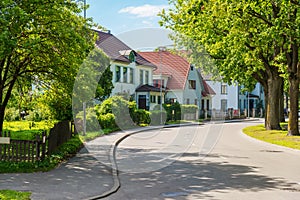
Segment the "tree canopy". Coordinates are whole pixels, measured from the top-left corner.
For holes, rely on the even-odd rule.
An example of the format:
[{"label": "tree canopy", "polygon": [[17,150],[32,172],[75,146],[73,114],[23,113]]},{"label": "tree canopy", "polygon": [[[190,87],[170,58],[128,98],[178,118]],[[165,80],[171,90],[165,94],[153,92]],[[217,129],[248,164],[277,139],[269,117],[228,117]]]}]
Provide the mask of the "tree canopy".
[{"label": "tree canopy", "polygon": [[[231,82],[236,81],[242,84],[246,84],[253,79],[261,83],[264,87],[266,98],[266,128],[271,129],[278,129],[283,105],[283,78],[288,77],[299,77],[297,68],[298,63],[299,25],[299,17],[298,10],[300,6],[298,2],[287,0],[273,1],[257,0],[259,1],[215,0],[209,1],[199,0],[181,1],[183,0],[170,1],[173,6],[169,11],[163,11],[160,15],[162,18],[161,25],[171,29],[175,32],[175,38],[179,41],[192,50],[192,57],[197,60],[202,57],[203,49],[215,60],[215,64],[219,73],[226,82]],[[291,114],[295,115],[296,105],[291,103]],[[298,134],[298,129],[294,131],[294,134]],[[292,62],[295,67],[290,67]],[[289,116],[293,119],[295,116]],[[298,123],[294,120],[294,124]]]},{"label": "tree canopy", "polygon": [[75,2],[70,0],[51,0],[46,2],[42,1],[30,0],[25,1],[21,0],[4,0],[0,2],[0,85],[0,131],[2,130],[2,126],[5,108],[11,96],[13,89],[18,81],[27,77],[37,83],[49,87],[60,87],[61,89],[71,91],[78,68],[90,50],[94,47],[95,35],[91,29],[92,23],[80,16],[81,10]]}]

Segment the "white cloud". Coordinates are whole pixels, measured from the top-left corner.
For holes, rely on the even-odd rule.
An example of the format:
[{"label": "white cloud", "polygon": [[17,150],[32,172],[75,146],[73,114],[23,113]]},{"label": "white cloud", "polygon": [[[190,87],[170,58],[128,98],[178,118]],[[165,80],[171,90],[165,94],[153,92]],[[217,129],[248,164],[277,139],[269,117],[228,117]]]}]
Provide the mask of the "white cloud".
[{"label": "white cloud", "polygon": [[167,5],[152,5],[146,4],[142,6],[133,7],[135,6],[126,7],[120,10],[119,9],[119,13],[126,13],[134,15],[140,18],[147,17],[153,17],[157,16],[157,15],[162,9],[166,9],[170,7]]}]

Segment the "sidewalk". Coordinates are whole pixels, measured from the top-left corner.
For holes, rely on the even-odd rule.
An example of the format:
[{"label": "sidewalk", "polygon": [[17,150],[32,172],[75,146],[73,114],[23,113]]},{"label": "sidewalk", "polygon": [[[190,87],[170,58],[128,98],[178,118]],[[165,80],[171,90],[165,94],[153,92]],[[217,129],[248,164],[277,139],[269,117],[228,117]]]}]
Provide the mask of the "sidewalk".
[{"label": "sidewalk", "polygon": [[[44,200],[83,199],[89,198],[89,197],[101,194],[110,189],[113,184],[113,181],[110,167],[95,159],[84,147],[75,157],[71,158],[68,162],[64,163],[57,168],[49,172],[28,173],[14,174],[0,174],[0,189],[6,189],[22,191],[32,191],[31,200]],[[101,152],[103,158],[108,157],[105,152]],[[98,154],[100,154],[99,150]]]}]

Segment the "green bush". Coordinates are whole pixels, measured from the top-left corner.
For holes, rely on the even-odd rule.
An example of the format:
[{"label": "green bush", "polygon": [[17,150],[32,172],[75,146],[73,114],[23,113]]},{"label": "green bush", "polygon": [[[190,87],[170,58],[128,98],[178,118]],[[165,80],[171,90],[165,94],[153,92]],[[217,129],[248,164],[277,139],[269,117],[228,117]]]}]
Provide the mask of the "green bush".
[{"label": "green bush", "polygon": [[151,111],[150,112],[150,118],[151,120],[150,125],[161,125],[165,124],[165,123],[167,119],[167,112],[163,110],[162,112],[159,110],[153,110]]},{"label": "green bush", "polygon": [[142,109],[137,109],[135,110],[134,110],[132,114],[131,115],[131,116],[133,120],[137,125],[144,124],[150,124],[151,121],[150,116],[150,112]]},{"label": "green bush", "polygon": [[196,113],[196,112],[198,108],[196,105],[181,105],[181,112],[185,114],[186,113]]},{"label": "green bush", "polygon": [[115,117],[112,113],[109,113],[101,115],[98,116],[98,120],[102,129],[115,129],[119,127],[117,126],[115,121]]},{"label": "green bush", "polygon": [[15,121],[20,120],[20,117],[19,110],[13,107],[9,108],[6,108],[5,113],[5,121]]},{"label": "green bush", "polygon": [[[150,122],[150,116],[149,112],[142,110],[138,110],[137,107],[136,102],[132,101],[128,101],[121,96],[114,96],[104,101],[101,105],[97,105],[95,108],[97,115],[97,117],[102,128],[110,128],[114,129],[118,127],[124,129],[133,128],[140,124],[149,124]],[[107,114],[111,114],[112,115],[107,115]],[[111,123],[110,127],[109,123]]]},{"label": "green bush", "polygon": [[[177,101],[176,103],[170,104],[163,104],[163,106],[165,110],[167,113],[167,121],[174,120],[181,120],[181,107],[179,103]],[[174,115],[173,113],[174,111]]]},{"label": "green bush", "polygon": [[[91,131],[89,132],[95,131],[99,131],[99,124],[97,116],[95,111],[94,108],[89,108],[87,109],[86,110],[86,131]],[[77,120],[80,119],[80,121],[77,121],[79,125],[80,124],[83,123],[83,110],[76,115],[76,118]]]}]

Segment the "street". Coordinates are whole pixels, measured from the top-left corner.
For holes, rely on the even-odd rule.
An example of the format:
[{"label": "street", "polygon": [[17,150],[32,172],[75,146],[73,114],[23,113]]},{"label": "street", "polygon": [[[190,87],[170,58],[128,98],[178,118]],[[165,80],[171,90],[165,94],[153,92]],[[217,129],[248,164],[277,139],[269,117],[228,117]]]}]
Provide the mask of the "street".
[{"label": "street", "polygon": [[32,199],[56,200],[69,199],[89,199],[113,190],[117,180],[111,170],[116,165],[111,162],[112,149],[116,150],[115,160],[119,171],[120,188],[117,192],[105,198],[111,200],[144,200],[163,199],[196,200],[200,199],[219,200],[231,200],[235,199],[252,200],[260,199],[269,200],[298,200],[300,196],[300,151],[277,146],[256,140],[244,135],[241,131],[243,127],[262,123],[262,121],[249,121],[236,123],[209,123],[202,125],[198,125],[153,129],[136,133],[126,138],[113,148],[116,141],[134,131],[119,132],[101,137],[86,143],[84,149],[73,158],[52,171],[26,174],[0,174],[0,189],[11,189],[32,192]]},{"label": "street", "polygon": [[[193,199],[212,199],[216,200],[233,199],[241,199],[245,200],[249,199],[284,199],[295,200],[300,198],[300,173],[298,173],[300,165],[300,151],[292,150],[258,141],[248,137],[241,133],[242,128],[247,126],[256,124],[258,122],[250,122],[246,123],[212,124],[201,126],[196,126],[165,129],[161,131],[156,130],[140,133],[136,136],[132,136],[123,141],[118,147],[117,159],[120,172],[121,188],[117,193],[107,198],[108,199]],[[220,133],[208,140],[206,136],[217,133],[212,131],[218,130]],[[203,150],[203,148],[208,148],[208,150]],[[202,152],[208,153],[206,156]]]}]

